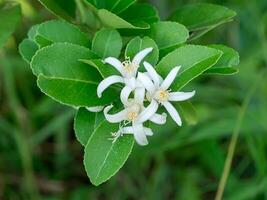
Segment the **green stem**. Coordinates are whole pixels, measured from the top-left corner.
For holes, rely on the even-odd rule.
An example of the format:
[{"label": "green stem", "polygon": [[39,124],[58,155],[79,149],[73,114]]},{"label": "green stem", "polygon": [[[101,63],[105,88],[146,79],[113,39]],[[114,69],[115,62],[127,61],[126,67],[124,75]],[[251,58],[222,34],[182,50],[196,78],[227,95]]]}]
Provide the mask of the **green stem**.
[{"label": "green stem", "polygon": [[261,82],[264,76],[263,74],[258,80],[250,89],[246,96],[246,97],[243,102],[239,113],[238,115],[237,122],[232,135],[230,143],[228,149],[228,153],[225,162],[223,171],[219,184],[217,192],[215,198],[215,200],[221,200],[222,198],[230,171],[233,159],[237,141],[242,124],[245,114],[251,99],[257,88]]}]

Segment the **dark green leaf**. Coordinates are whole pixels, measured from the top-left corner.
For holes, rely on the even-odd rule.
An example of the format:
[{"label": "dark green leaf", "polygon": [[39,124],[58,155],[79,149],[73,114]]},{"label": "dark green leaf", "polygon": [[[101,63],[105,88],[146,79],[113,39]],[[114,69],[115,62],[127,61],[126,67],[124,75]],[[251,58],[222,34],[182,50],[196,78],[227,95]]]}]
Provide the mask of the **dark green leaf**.
[{"label": "dark green leaf", "polygon": [[122,47],[122,39],[120,35],[117,31],[113,29],[109,29],[103,28],[95,34],[92,44],[92,50],[97,53],[100,57],[105,58],[110,57],[108,56],[114,57],[118,57],[120,54]]},{"label": "dark green leaf", "polygon": [[144,49],[149,47],[153,47],[153,51],[143,60],[155,65],[158,61],[159,55],[159,51],[157,45],[154,40],[146,36],[144,38],[140,38],[138,35],[137,37],[133,38],[127,45],[125,52],[125,57],[129,57],[131,59],[140,51]]},{"label": "dark green leaf", "polygon": [[134,143],[134,139],[132,135],[125,135],[119,138],[116,142],[112,143],[111,139],[111,133],[118,131],[119,126],[115,124],[111,124],[106,121],[104,121],[93,133],[88,142],[85,148],[84,163],[86,171],[91,181],[95,185],[99,185],[107,180],[113,176],[123,165],[126,161],[131,152]]},{"label": "dark green leaf", "polygon": [[21,14],[20,7],[21,6],[17,5],[12,6],[11,4],[6,4],[8,5],[1,6],[0,9],[0,48],[1,48],[10,36],[15,30],[15,29],[19,22],[21,18]]}]

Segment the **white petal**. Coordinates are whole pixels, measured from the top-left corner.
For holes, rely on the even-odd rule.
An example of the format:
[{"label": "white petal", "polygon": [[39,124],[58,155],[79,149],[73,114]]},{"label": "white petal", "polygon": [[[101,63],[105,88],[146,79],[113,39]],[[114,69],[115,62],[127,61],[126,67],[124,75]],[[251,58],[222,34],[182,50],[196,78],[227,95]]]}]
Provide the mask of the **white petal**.
[{"label": "white petal", "polygon": [[128,101],[130,95],[132,91],[132,89],[130,87],[126,86],[121,90],[120,97],[121,101],[124,105],[128,105],[129,102]]},{"label": "white petal", "polygon": [[170,93],[169,100],[170,101],[183,101],[189,99],[195,95],[195,91],[191,91],[193,92],[174,92]]},{"label": "white petal", "polygon": [[[130,127],[123,127],[121,130],[122,134],[133,134],[134,133],[133,130],[134,130],[132,126],[128,126]],[[152,136],[153,134],[152,130],[150,128],[144,127],[143,126],[145,134],[148,136]]]},{"label": "white petal", "polygon": [[167,114],[166,113],[160,114],[155,113],[149,120],[154,123],[157,124],[161,125],[166,123]]},{"label": "white petal", "polygon": [[141,105],[143,105],[144,100],[145,96],[145,88],[138,87],[140,88],[136,88],[134,92],[134,98],[135,102]]},{"label": "white petal", "polygon": [[113,107],[113,105],[109,105],[111,106],[107,106],[104,110],[104,113],[105,117],[107,120],[108,121],[111,123],[118,123],[126,119],[127,111],[125,109],[115,114],[108,114],[108,113]]},{"label": "white petal", "polygon": [[169,73],[163,82],[162,81],[161,87],[163,90],[167,90],[170,86],[176,77],[177,74],[181,66],[176,66],[178,67],[174,67]]},{"label": "white petal", "polygon": [[159,105],[153,98],[151,102],[139,115],[137,121],[137,123],[142,123],[146,121],[152,117],[150,116],[153,116],[156,112],[158,108]]},{"label": "white petal", "polygon": [[91,112],[99,112],[103,110],[104,106],[95,106],[93,107],[86,107],[87,110]]},{"label": "white petal", "polygon": [[124,79],[120,76],[116,75],[111,75],[113,76],[110,76],[102,80],[99,84],[97,88],[97,94],[99,98],[102,96],[102,92],[111,85],[117,83],[124,83]]},{"label": "white petal", "polygon": [[121,60],[120,62],[117,58],[113,57],[109,57],[105,59],[104,62],[109,64],[111,65],[116,69],[122,74],[123,72],[123,66],[121,62]]},{"label": "white petal", "polygon": [[141,61],[154,49],[151,47],[149,48],[147,48],[137,53],[132,60],[132,64],[133,63],[138,66],[139,64],[140,66]]},{"label": "white petal", "polygon": [[138,144],[143,146],[148,144],[148,143],[144,129],[142,124],[133,124],[133,131],[135,139]]},{"label": "white petal", "polygon": [[150,63],[146,62],[144,62],[144,66],[147,71],[149,75],[152,79],[156,87],[159,87],[160,82],[160,78],[158,74],[154,68]]},{"label": "white petal", "polygon": [[151,95],[155,92],[156,89],[153,83],[148,76],[147,77],[144,73],[140,73],[139,71],[137,79],[138,79],[138,80],[146,89]]},{"label": "white petal", "polygon": [[166,109],[172,118],[178,125],[179,126],[183,125],[182,124],[182,122],[178,112],[177,111],[170,102],[166,101],[168,102],[164,102],[163,105]]},{"label": "white petal", "polygon": [[124,78],[124,82],[126,86],[127,85],[129,87],[133,90],[136,88],[136,82],[137,82],[135,77],[130,77],[132,78]]}]

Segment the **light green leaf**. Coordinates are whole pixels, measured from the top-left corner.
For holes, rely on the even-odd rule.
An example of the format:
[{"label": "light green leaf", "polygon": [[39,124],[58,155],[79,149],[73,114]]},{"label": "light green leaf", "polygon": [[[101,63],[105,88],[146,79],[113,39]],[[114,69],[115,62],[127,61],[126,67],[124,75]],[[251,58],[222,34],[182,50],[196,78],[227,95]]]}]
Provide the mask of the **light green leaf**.
[{"label": "light green leaf", "polygon": [[150,27],[147,23],[143,22],[134,22],[130,23],[126,21],[118,16],[112,13],[107,10],[103,9],[99,9],[97,13],[99,17],[101,22],[102,22],[104,26],[111,28],[118,29],[147,29]]},{"label": "light green leaf", "polygon": [[[192,4],[181,7],[177,10],[171,15],[170,20],[175,21],[176,21],[183,24],[191,31],[193,31],[194,38],[198,38],[197,37],[218,26],[231,20],[236,14],[235,12],[225,7],[218,5],[203,3],[194,3],[196,4]],[[194,31],[198,31],[198,35],[194,34]]]},{"label": "light green leaf", "polygon": [[56,101],[66,105],[78,107],[95,106],[104,105],[108,104],[113,101],[116,97],[116,93],[110,89],[104,92],[103,96],[100,98],[98,98],[96,93],[97,85],[95,82],[87,81],[83,80],[66,78],[61,78],[47,77],[40,74],[38,77],[37,83],[42,92]]},{"label": "light green leaf", "polygon": [[114,57],[118,57],[120,54],[122,47],[122,39],[118,31],[111,29],[103,28],[97,32],[96,33],[93,39],[92,46],[92,50],[100,56],[100,57],[105,58],[110,57],[108,56]]},{"label": "light green leaf", "polygon": [[19,48],[19,52],[23,58],[26,62],[30,63],[32,58],[37,50],[38,50],[38,46],[33,41],[29,39],[25,39],[20,43]]},{"label": "light green leaf", "polygon": [[68,21],[72,21],[75,19],[76,11],[76,5],[74,0],[39,0],[40,3],[45,7],[52,13],[58,17],[62,18]]},{"label": "light green leaf", "polygon": [[79,59],[87,59],[96,58],[96,56],[88,49],[84,47],[67,43],[56,43],[52,45],[38,50],[32,60],[31,65],[34,74],[39,76],[38,81],[39,86],[44,93],[62,103],[75,106],[93,106],[102,105],[110,102],[116,97],[114,92],[111,88],[105,92],[103,97],[99,99],[96,94],[96,89],[98,84],[101,80],[101,76],[96,69],[79,61]]},{"label": "light green leaf", "polygon": [[185,26],[176,22],[175,22],[161,21],[163,22],[159,22],[152,24],[148,34],[157,44],[160,50],[161,49],[167,48],[179,45],[185,43],[189,36],[189,33]]},{"label": "light green leaf", "polygon": [[12,6],[11,4],[6,4],[2,6],[0,6],[0,21],[1,19],[0,26],[0,49],[8,39],[13,32],[14,32],[16,27],[20,21],[21,17],[20,5],[16,5]]},{"label": "light green leaf", "polygon": [[176,103],[180,109],[181,111],[181,113],[183,117],[189,125],[193,125],[197,124],[198,118],[197,113],[194,106],[189,101],[186,101],[182,102],[178,102]]},{"label": "light green leaf", "polygon": [[[81,46],[90,47],[90,43],[91,43],[87,35],[81,31],[78,27],[67,22],[59,20],[52,20],[43,23],[37,26],[37,29],[35,34],[43,40],[48,40],[51,45],[51,43],[62,42],[66,42],[79,45]],[[41,46],[45,46],[42,43],[41,44]]]},{"label": "light green leaf", "polygon": [[128,7],[134,3],[135,3],[136,0],[103,0],[99,1],[91,0],[85,0],[95,8],[98,9],[105,9],[110,11],[116,14],[117,14],[128,8]]},{"label": "light green leaf", "polygon": [[232,67],[234,67],[238,65],[239,63],[239,54],[233,49],[223,45],[210,45],[209,47],[217,49],[223,52],[223,54],[216,64],[211,68],[206,71],[205,73],[211,74],[230,75],[234,74],[238,72],[238,69]]},{"label": "light green leaf", "polygon": [[149,24],[151,24],[159,21],[160,19],[158,12],[156,8],[150,4],[142,3],[138,4],[134,4],[127,9],[118,15],[122,18],[130,22],[139,21],[143,21]]},{"label": "light green leaf", "polygon": [[38,28],[40,24],[35,24],[37,25],[33,25],[28,32],[27,35],[30,40],[35,41],[35,36],[36,38]]},{"label": "light green leaf", "polygon": [[185,86],[189,82],[195,78],[200,75],[208,69],[215,65],[219,58],[221,57],[222,53],[221,51],[211,48],[203,46],[197,45],[187,45],[179,48],[165,56],[158,64],[156,67],[158,72],[164,77],[168,74],[173,67],[177,66],[181,66],[179,74],[173,84],[173,89],[178,90]]},{"label": "light green leaf", "polygon": [[79,142],[84,146],[86,145],[91,135],[96,127],[96,123],[97,113],[90,112],[85,108],[79,108],[79,109],[76,114],[74,121],[74,128],[76,137]]},{"label": "light green leaf", "polygon": [[103,78],[107,78],[108,76],[115,75],[120,75],[120,73],[113,67],[109,65],[104,63],[102,60],[98,59],[84,60],[86,59],[80,59],[80,61],[89,65],[96,68],[99,72]]},{"label": "light green leaf", "polygon": [[110,140],[111,136],[111,132],[115,132],[118,131],[118,125],[114,124],[104,121],[93,133],[90,138],[85,148],[84,163],[86,171],[92,183],[97,186],[104,182],[113,176],[123,166],[131,152],[134,143],[134,139],[132,135],[125,135],[121,137],[114,143]]},{"label": "light green leaf", "polygon": [[127,44],[125,52],[125,57],[129,57],[131,59],[140,51],[144,49],[149,47],[153,47],[153,51],[145,57],[143,61],[146,61],[154,65],[158,62],[159,55],[159,51],[157,45],[154,40],[146,36],[143,38],[141,38],[138,36],[134,38]]}]

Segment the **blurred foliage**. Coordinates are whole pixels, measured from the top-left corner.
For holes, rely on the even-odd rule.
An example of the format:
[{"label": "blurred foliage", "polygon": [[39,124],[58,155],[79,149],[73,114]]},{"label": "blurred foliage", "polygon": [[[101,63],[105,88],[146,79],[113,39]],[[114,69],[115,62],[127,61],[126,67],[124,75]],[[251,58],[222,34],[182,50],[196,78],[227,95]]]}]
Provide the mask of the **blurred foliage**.
[{"label": "blurred foliage", "polygon": [[[234,129],[240,123],[239,137],[229,178],[227,182],[224,199],[234,200],[267,199],[267,79],[266,75],[267,61],[267,0],[216,0],[204,1],[224,5],[238,12],[234,21],[217,28],[195,41],[199,44],[223,43],[238,50],[241,56],[240,74],[230,77],[204,77],[190,86],[198,91],[194,103],[199,121],[194,125],[188,125],[178,129],[172,123],[168,124],[170,132],[166,132],[164,128],[160,129],[147,147],[140,147],[136,145],[133,153],[118,174],[109,181],[97,188],[90,185],[82,164],[83,149],[74,138],[72,119],[75,111],[58,104],[40,93],[35,83],[35,78],[30,71],[29,67],[17,53],[17,46],[26,35],[28,28],[34,24],[53,18],[37,1],[17,0],[22,6],[23,19],[15,33],[1,50],[0,59],[0,200],[11,200],[27,199],[34,200],[54,200],[65,199],[69,200],[90,199],[172,199],[185,200],[214,199],[224,164],[230,139]],[[157,6],[163,19],[178,7],[199,0],[149,0]],[[241,107],[247,95],[251,92],[247,107]],[[236,121],[241,112],[245,112],[244,118],[240,121]]]}]

